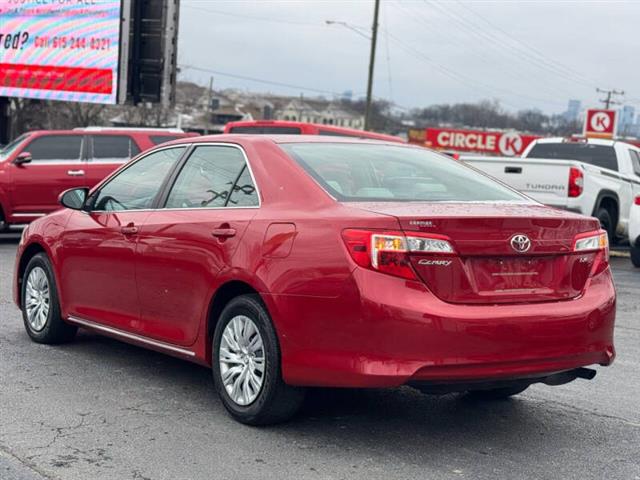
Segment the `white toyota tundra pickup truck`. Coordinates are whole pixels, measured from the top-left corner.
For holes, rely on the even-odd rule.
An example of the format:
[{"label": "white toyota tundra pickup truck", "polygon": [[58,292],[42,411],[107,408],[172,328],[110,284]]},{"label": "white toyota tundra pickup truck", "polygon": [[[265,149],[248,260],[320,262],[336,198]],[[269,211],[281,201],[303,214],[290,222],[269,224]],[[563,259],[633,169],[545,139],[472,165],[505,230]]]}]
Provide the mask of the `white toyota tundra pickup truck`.
[{"label": "white toyota tundra pickup truck", "polygon": [[544,204],[597,217],[613,242],[618,237],[628,237],[629,211],[636,195],[640,195],[640,148],[620,141],[599,139],[580,139],[547,138],[537,140],[530,144],[519,158],[462,156],[463,161],[511,186]]}]

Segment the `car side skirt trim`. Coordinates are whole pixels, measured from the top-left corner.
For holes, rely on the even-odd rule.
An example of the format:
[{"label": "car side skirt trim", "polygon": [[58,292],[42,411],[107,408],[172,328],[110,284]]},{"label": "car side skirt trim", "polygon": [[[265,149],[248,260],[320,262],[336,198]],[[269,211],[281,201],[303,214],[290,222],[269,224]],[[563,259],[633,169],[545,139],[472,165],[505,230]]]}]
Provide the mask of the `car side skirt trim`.
[{"label": "car side skirt trim", "polygon": [[185,349],[163,342],[151,339],[147,337],[127,332],[111,327],[103,325],[84,319],[79,318],[75,316],[70,316],[66,319],[72,323],[95,330],[144,344],[160,349],[172,352],[178,354],[191,357],[195,357],[195,352]]}]

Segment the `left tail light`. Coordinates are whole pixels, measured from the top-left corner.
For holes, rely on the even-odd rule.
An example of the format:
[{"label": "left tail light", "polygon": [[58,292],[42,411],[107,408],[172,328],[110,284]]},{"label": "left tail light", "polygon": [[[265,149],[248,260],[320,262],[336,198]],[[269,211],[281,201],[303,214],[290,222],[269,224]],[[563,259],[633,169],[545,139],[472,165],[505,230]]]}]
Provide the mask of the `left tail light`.
[{"label": "left tail light", "polygon": [[410,263],[409,254],[414,253],[425,253],[449,255],[456,254],[451,244],[445,237],[435,236],[407,236],[403,232],[354,229],[343,230],[342,236],[348,251],[354,261],[361,267],[403,278],[414,280],[418,279]]},{"label": "left tail light", "polygon": [[609,245],[607,233],[603,230],[599,230],[597,231],[580,234],[575,238],[573,251],[579,253],[583,253],[596,252],[597,254],[592,270],[591,275],[592,276],[605,270],[609,263]]},{"label": "left tail light", "polygon": [[569,171],[568,196],[572,198],[578,197],[582,194],[584,186],[584,177],[583,173],[579,168],[575,167],[571,167]]}]

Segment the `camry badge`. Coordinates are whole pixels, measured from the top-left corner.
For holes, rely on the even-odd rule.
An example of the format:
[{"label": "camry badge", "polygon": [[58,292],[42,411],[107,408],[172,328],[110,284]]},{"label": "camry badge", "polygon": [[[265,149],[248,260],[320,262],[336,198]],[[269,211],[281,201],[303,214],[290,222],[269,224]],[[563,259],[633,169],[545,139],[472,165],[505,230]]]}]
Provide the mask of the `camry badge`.
[{"label": "camry badge", "polygon": [[531,242],[528,236],[521,234],[516,234],[511,237],[510,243],[513,250],[519,253],[524,253],[528,251],[531,246]]}]

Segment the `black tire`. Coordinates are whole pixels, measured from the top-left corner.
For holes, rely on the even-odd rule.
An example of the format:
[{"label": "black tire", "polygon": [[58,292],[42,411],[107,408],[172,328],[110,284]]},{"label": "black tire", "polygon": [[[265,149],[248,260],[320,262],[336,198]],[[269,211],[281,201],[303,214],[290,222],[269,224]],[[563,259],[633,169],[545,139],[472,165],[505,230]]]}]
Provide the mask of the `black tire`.
[{"label": "black tire", "polygon": [[608,238],[610,245],[613,245],[616,237],[616,225],[613,224],[613,219],[611,213],[607,209],[603,207],[599,207],[597,211],[595,216],[599,221],[602,227],[607,233]]},{"label": "black tire", "polygon": [[504,387],[492,389],[468,391],[467,395],[476,400],[486,401],[506,399],[523,392],[530,386],[528,385],[517,385],[519,386]]},{"label": "black tire", "polygon": [[[235,298],[228,303],[221,314],[215,330],[212,346],[212,368],[215,387],[225,407],[234,419],[244,424],[257,426],[280,423],[289,419],[297,413],[303,402],[305,392],[303,388],[288,386],[282,380],[279,344],[276,333],[268,313],[258,295],[242,295]],[[243,406],[235,402],[228,393],[223,383],[219,353],[222,335],[228,323],[239,314],[248,317],[256,326],[263,342],[265,363],[264,374],[262,378],[262,385],[257,396],[253,402]]]},{"label": "black tire", "polygon": [[[57,287],[54,274],[48,257],[43,253],[38,253],[29,262],[23,275],[22,282],[21,301],[24,326],[30,338],[37,343],[50,344],[57,344],[70,341],[74,338],[77,331],[77,327],[69,324],[64,321],[61,316]],[[49,308],[44,325],[41,329],[35,330],[30,322],[27,313],[26,302],[27,294],[26,296],[27,280],[31,273],[35,268],[39,268],[43,270],[47,280],[49,288]]]},{"label": "black tire", "polygon": [[631,245],[630,251],[631,261],[632,263],[635,267],[640,268],[640,245],[638,245],[638,240],[635,245]]}]

